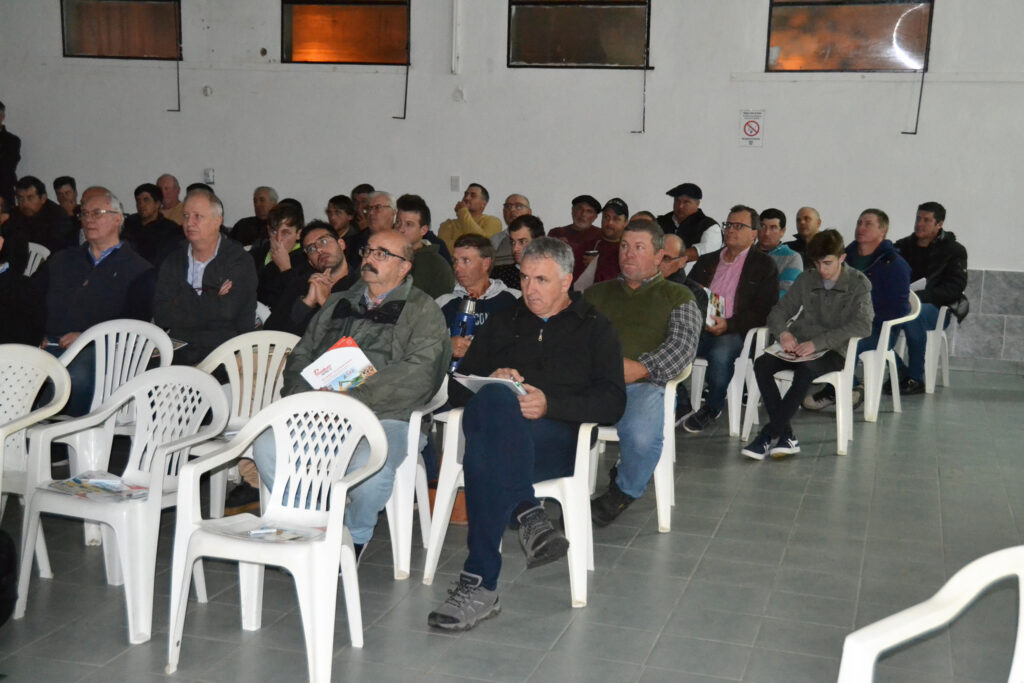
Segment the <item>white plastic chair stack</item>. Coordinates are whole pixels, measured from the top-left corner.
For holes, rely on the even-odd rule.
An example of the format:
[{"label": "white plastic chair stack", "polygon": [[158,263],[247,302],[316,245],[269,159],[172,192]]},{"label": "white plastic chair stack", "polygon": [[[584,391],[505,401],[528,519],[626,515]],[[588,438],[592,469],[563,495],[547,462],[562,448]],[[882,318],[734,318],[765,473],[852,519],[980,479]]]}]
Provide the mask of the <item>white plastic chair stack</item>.
[{"label": "white plastic chair stack", "polygon": [[[571,476],[547,480],[534,484],[534,492],[537,498],[553,498],[560,503],[565,524],[565,534],[570,543],[568,555],[572,607],[584,607],[587,601],[587,570],[593,570],[593,540],[590,507],[590,488],[591,438],[597,423],[582,423],[580,427],[577,443],[574,472]],[[423,583],[429,586],[433,582],[443,542],[449,523],[458,489],[464,486],[463,461],[465,441],[461,429],[462,407],[444,413],[446,424],[444,436],[443,455],[435,498],[435,503],[425,561]]]},{"label": "white plastic chair stack", "polygon": [[908,315],[883,322],[876,348],[862,352],[860,358],[863,364],[864,388],[864,419],[869,422],[877,421],[886,366],[888,366],[894,413],[902,412],[899,390],[899,379],[895,352],[889,348],[889,342],[893,329],[904,323],[915,319],[920,313],[921,304],[915,293],[909,292],[910,310]]},{"label": "white plastic chair stack", "polygon": [[385,506],[388,520],[394,567],[394,579],[399,580],[408,579],[410,571],[414,503],[418,501],[419,516],[422,544],[425,549],[428,544],[428,535],[431,524],[428,488],[425,467],[420,455],[419,442],[422,420],[447,403],[447,391],[448,379],[446,375],[440,388],[428,404],[412,412],[409,421],[406,457],[396,470],[392,494]]},{"label": "white plastic chair stack", "polygon": [[972,562],[953,575],[936,594],[927,600],[849,634],[845,639],[838,679],[839,683],[871,683],[874,679],[875,664],[882,653],[921,637],[951,623],[989,587],[1008,578],[1016,578],[1018,586],[1018,622],[1013,659],[1008,681],[1018,683],[1024,680],[1024,659],[1021,655],[1024,648],[1024,546],[1016,546],[991,553]]},{"label": "white plastic chair stack", "polygon": [[28,259],[24,274],[26,276],[32,276],[43,262],[48,259],[51,252],[48,248],[38,243],[30,242],[28,245]]},{"label": "white plastic chair stack", "polygon": [[[288,355],[301,338],[286,332],[262,330],[246,333],[225,341],[196,366],[199,370],[212,374],[219,367],[223,368],[229,380],[230,416],[227,427],[228,432],[237,432],[261,409],[279,398],[283,384],[283,372]],[[221,518],[224,512],[228,469],[224,468],[211,473],[209,481],[210,493],[210,518]],[[220,437],[193,448],[192,456],[201,456],[221,448],[229,439]]]},{"label": "white plastic chair stack", "polygon": [[[227,404],[215,379],[193,368],[178,367],[153,369],[123,385],[103,405],[86,416],[45,426],[33,436],[30,446],[25,518],[23,522],[22,560],[14,618],[22,618],[26,611],[33,545],[40,528],[40,516],[43,512],[102,522],[107,581],[112,585],[124,584],[130,643],[142,643],[151,639],[153,592],[161,509],[175,505],[178,470],[189,446],[220,433],[227,421]],[[120,482],[148,489],[144,498],[128,500],[93,499],[50,490],[50,448],[53,440],[79,431],[113,423],[120,411],[132,402],[136,409],[131,453]],[[210,422],[204,429],[201,425],[209,413]],[[83,472],[72,468],[72,477]]]},{"label": "white plastic chair stack", "polygon": [[[748,330],[744,338],[743,346],[739,356],[735,359],[733,374],[726,392],[729,432],[730,436],[739,436],[743,417],[742,402],[743,390],[753,381],[751,353],[753,348],[758,356],[766,346],[767,328],[761,327]],[[695,411],[700,407],[707,365],[707,359],[699,357],[693,361],[691,374],[690,397],[691,405]]]},{"label": "white plastic chair stack", "polygon": [[[675,378],[667,383],[665,388],[663,409],[664,413],[662,453],[656,466],[653,477],[659,533],[667,533],[671,531],[671,509],[675,504],[675,488],[674,465],[676,452],[675,431],[675,405],[677,385],[689,376],[693,366],[689,366]],[[598,442],[619,441],[615,426],[600,426],[598,430]],[[590,479],[589,490],[593,492],[596,482],[596,470],[600,448],[592,450],[590,470]]]},{"label": "white plastic chair stack", "polygon": [[[171,578],[168,673],[175,673],[179,660],[189,588],[189,570],[200,557],[215,557],[238,561],[242,629],[257,630],[261,625],[264,566],[268,564],[284,567],[294,576],[305,636],[310,679],[315,683],[330,681],[333,648],[339,563],[352,645],[361,648],[363,641],[356,560],[351,536],[342,524],[348,490],[380,469],[386,459],[387,447],[384,430],[371,410],[353,398],[329,392],[307,392],[283,398],[262,409],[224,448],[186,464],[182,469]],[[261,432],[272,429],[276,450],[275,478],[261,518],[247,513],[224,518],[205,520],[201,519],[199,479],[203,473],[224,466],[242,456]],[[371,450],[366,464],[345,475],[354,448],[364,436]]]},{"label": "white plastic chair stack", "polygon": [[[55,357],[40,349],[18,344],[0,345],[0,470],[2,498],[0,498],[0,515],[1,519],[10,493],[24,498],[27,486],[27,429],[59,412],[66,403],[70,394],[70,378],[65,368]],[[53,578],[44,541],[41,531],[36,540],[36,556],[41,578]],[[44,383],[49,380],[53,386],[53,399],[33,411],[32,407]]]},{"label": "white plastic chair stack", "polygon": [[[848,453],[848,442],[853,439],[853,414],[852,391],[856,358],[856,348],[860,337],[852,337],[848,343],[843,369],[827,373],[814,379],[815,384],[832,384],[836,397],[837,451],[840,456]],[[744,440],[748,439],[754,424],[758,422],[757,404],[760,399],[760,391],[755,379],[748,389],[748,404],[753,403],[754,410],[748,409],[743,427],[742,436]],[[774,375],[780,386],[791,383],[793,371],[783,370]]]}]

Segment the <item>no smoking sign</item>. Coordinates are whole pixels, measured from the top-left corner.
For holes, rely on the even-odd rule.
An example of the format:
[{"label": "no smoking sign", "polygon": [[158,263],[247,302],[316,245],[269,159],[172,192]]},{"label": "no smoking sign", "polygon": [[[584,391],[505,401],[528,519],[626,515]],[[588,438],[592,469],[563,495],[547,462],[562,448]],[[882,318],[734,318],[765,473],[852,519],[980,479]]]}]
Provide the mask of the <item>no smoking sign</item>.
[{"label": "no smoking sign", "polygon": [[740,113],[740,137],[739,142],[742,147],[763,147],[763,128],[764,124],[765,110],[761,109],[742,109]]}]

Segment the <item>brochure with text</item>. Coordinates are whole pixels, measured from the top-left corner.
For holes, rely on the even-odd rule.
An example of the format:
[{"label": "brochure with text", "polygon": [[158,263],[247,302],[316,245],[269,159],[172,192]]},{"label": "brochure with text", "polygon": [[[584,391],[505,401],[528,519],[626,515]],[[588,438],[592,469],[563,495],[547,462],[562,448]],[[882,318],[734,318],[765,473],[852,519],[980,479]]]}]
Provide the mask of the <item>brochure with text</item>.
[{"label": "brochure with text", "polygon": [[376,369],[352,337],[343,337],[312,363],[301,371],[301,375],[313,389],[325,388],[336,391],[346,391],[360,385],[369,377],[376,373]]}]

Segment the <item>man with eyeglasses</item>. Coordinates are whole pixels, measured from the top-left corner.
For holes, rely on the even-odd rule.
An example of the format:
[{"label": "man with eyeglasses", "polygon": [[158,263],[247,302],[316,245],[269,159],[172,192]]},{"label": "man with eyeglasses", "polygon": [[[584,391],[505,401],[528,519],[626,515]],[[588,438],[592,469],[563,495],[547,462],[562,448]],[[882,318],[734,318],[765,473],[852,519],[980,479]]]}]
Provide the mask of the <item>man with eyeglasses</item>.
[{"label": "man with eyeglasses", "polygon": [[784,296],[789,288],[804,269],[802,256],[781,242],[786,226],[786,216],[782,211],[776,208],[770,208],[761,212],[757,243],[759,249],[770,256],[775,261],[779,276],[779,297]]},{"label": "man with eyeglasses", "polygon": [[397,216],[393,229],[401,235],[412,248],[414,253],[412,261],[411,277],[415,286],[434,298],[451,292],[456,284],[452,268],[440,253],[443,243],[434,243],[427,240],[431,218],[430,210],[425,201],[418,195],[406,194],[397,199]]},{"label": "man with eyeglasses", "polygon": [[393,195],[384,191],[372,191],[366,194],[365,205],[361,210],[367,227],[357,234],[350,235],[346,242],[347,249],[352,251],[357,255],[367,243],[371,235],[382,232],[391,231],[395,223],[397,212],[396,202]]},{"label": "man with eyeglasses", "polygon": [[257,276],[252,257],[235,241],[223,236],[220,230],[223,220],[223,204],[213,192],[199,188],[187,193],[184,204],[184,230],[186,241],[165,258],[159,269],[153,307],[155,324],[168,330],[171,337],[188,343],[174,353],[174,363],[192,365],[202,360],[217,346],[228,339],[254,329],[255,323]]},{"label": "man with eyeglasses", "polygon": [[736,205],[731,209],[723,228],[724,247],[697,259],[690,275],[700,285],[708,288],[720,304],[717,312],[707,311],[713,324],[705,324],[698,346],[697,356],[707,360],[706,380],[708,387],[705,404],[683,421],[684,430],[691,433],[699,433],[712,424],[720,416],[725,403],[727,387],[732,377],[735,361],[742,349],[745,334],[752,328],[764,325],[769,312],[778,299],[778,272],[772,258],[753,247],[760,223],[758,212],[748,206]]},{"label": "man with eyeglasses", "polygon": [[257,300],[269,307],[273,307],[281,297],[288,284],[294,278],[304,283],[312,272],[299,242],[299,232],[304,224],[304,214],[301,204],[295,200],[284,200],[268,212],[265,237],[253,244],[249,252],[257,269],[258,277]]},{"label": "man with eyeglasses", "polygon": [[254,190],[252,199],[254,208],[254,215],[240,219],[230,231],[230,237],[245,246],[252,244],[267,234],[268,224],[268,217],[271,210],[278,203],[278,194],[274,188],[267,186],[260,186]]},{"label": "man with eyeglasses", "polygon": [[471,183],[466,189],[462,198],[455,206],[456,218],[444,221],[439,227],[438,235],[448,248],[449,252],[453,253],[455,240],[465,234],[478,234],[488,238],[501,232],[501,222],[497,217],[483,214],[484,210],[489,200],[489,193],[485,187],[478,183]]},{"label": "man with eyeglasses", "polygon": [[[358,556],[372,536],[378,515],[391,495],[395,471],[407,454],[408,421],[412,411],[426,403],[440,387],[452,351],[441,312],[434,300],[413,286],[410,276],[413,248],[395,231],[373,233],[362,251],[361,280],[346,291],[330,295],[310,321],[304,335],[290,354],[284,370],[284,395],[312,390],[300,372],[343,337],[352,337],[376,369],[376,373],[346,393],[371,408],[380,420],[388,441],[387,459],[382,469],[350,491],[344,521],[352,536]],[[273,435],[267,431],[254,445],[254,458],[264,483],[270,488],[274,477],[275,455]],[[369,453],[358,448],[348,465],[350,470],[363,466]],[[307,233],[308,246],[320,243]]]},{"label": "man with eyeglasses", "polygon": [[520,216],[533,214],[528,198],[521,194],[510,194],[506,199],[503,205],[503,216],[507,229],[493,235],[490,239],[495,248],[494,268],[514,264],[513,249],[510,239],[510,227],[513,221]]},{"label": "man with eyeglasses", "polygon": [[[155,272],[151,264],[137,254],[131,246],[120,239],[120,230],[124,220],[123,209],[117,198],[105,188],[88,188],[83,195],[81,218],[86,241],[83,245],[66,248],[50,256],[40,267],[33,278],[34,283],[45,296],[47,308],[47,350],[57,356],[75,341],[83,331],[96,324],[118,318],[151,319]],[[93,392],[94,356],[91,350],[76,357],[69,370],[72,375],[72,395],[65,412],[72,415],[81,415],[89,410]]]}]

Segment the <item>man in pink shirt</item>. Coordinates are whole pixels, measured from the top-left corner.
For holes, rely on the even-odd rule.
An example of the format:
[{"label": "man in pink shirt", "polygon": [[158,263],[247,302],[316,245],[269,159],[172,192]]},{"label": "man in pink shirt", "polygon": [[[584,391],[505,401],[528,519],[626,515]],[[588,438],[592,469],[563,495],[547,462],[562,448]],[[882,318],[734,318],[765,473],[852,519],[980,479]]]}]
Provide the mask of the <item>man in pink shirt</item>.
[{"label": "man in pink shirt", "polygon": [[773,259],[757,249],[750,249],[756,240],[760,222],[757,210],[739,204],[732,208],[723,226],[723,249],[698,257],[690,277],[719,297],[723,306],[720,315],[709,311],[713,324],[706,325],[698,343],[697,356],[707,360],[706,378],[708,390],[704,405],[684,419],[683,428],[692,433],[701,432],[719,417],[725,403],[727,387],[732,377],[734,362],[741,352],[745,333],[753,327],[763,326],[772,307],[778,300],[778,272]]}]

